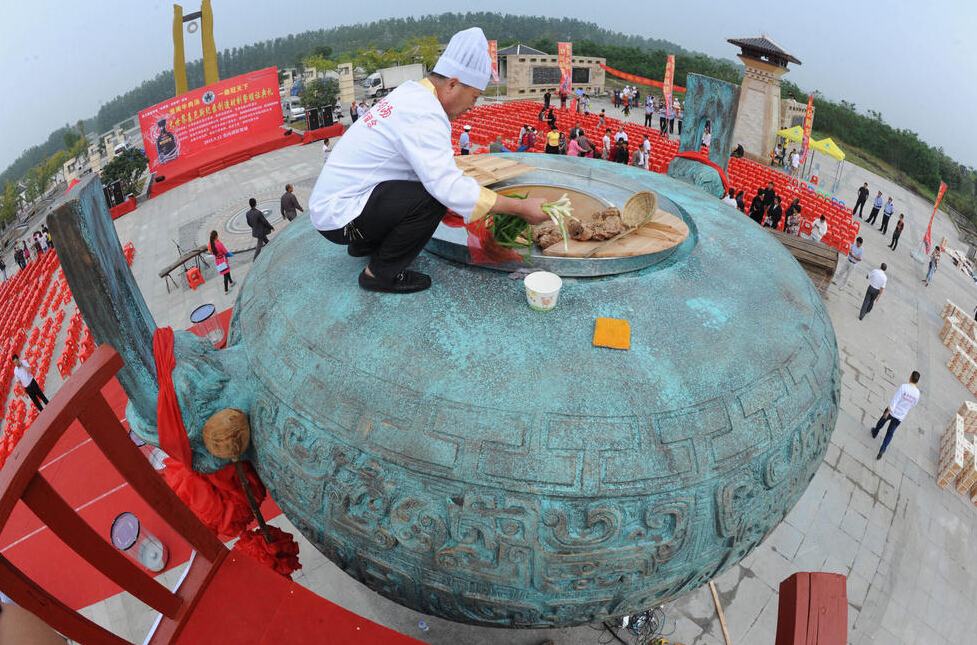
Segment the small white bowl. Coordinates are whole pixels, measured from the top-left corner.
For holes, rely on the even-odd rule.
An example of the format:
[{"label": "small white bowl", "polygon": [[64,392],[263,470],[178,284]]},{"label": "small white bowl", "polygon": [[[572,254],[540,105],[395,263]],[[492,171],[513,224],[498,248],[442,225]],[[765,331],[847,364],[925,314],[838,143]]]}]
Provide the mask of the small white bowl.
[{"label": "small white bowl", "polygon": [[556,305],[559,292],[562,285],[562,279],[556,274],[544,271],[537,271],[525,277],[524,281],[527,299],[531,308],[540,311],[548,311],[553,309]]}]

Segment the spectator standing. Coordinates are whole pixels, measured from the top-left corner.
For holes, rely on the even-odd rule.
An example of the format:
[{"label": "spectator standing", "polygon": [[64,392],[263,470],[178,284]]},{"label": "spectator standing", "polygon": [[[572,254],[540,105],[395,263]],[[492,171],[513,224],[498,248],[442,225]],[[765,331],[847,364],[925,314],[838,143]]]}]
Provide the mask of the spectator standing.
[{"label": "spectator standing", "polygon": [[606,128],[606,116],[605,111],[606,110],[602,109],[599,115],[598,122],[598,128]]},{"label": "spectator standing", "polygon": [[882,427],[888,422],[888,428],[881,447],[877,455],[877,460],[880,460],[890,443],[896,429],[901,423],[912,408],[916,406],[920,397],[920,392],[917,386],[921,374],[914,370],[910,376],[909,382],[902,384],[893,397],[890,403],[870,433],[875,439]]},{"label": "spectator standing", "polygon": [[546,154],[560,154],[559,147],[561,135],[555,124],[551,124],[551,130],[547,133],[546,138],[545,150]]},{"label": "spectator standing", "polygon": [[544,109],[548,110],[550,108],[551,98],[551,93],[548,91],[544,93],[543,97]]},{"label": "spectator standing", "polygon": [[895,250],[897,246],[898,240],[901,235],[902,231],[904,227],[904,214],[900,214],[899,219],[897,223],[894,228],[891,241],[889,247],[890,249]]},{"label": "spectator standing", "polygon": [[651,127],[651,123],[654,115],[654,105],[652,97],[647,97],[646,100],[645,109],[644,126]]},{"label": "spectator standing", "polygon": [[728,192],[722,200],[723,203],[728,205],[734,208],[738,208],[737,203],[736,196],[736,192],[734,188],[729,188]]},{"label": "spectator standing", "polygon": [[941,249],[937,246],[931,256],[926,277],[923,281],[925,286],[929,286],[929,285],[936,270],[941,256]]},{"label": "spectator standing", "polygon": [[659,103],[659,121],[660,129],[663,134],[666,132],[667,126],[667,112],[664,101]]},{"label": "spectator standing", "polygon": [[791,167],[791,171],[790,176],[795,180],[799,181],[800,169],[800,156],[795,147],[795,149],[792,150],[790,160]]},{"label": "spectator standing", "polygon": [[29,263],[30,259],[30,252],[26,241],[22,241],[22,248],[23,256],[25,263]]},{"label": "spectator standing", "polygon": [[669,107],[666,112],[668,120],[669,126],[669,134],[674,134],[674,124],[676,113],[675,107]]},{"label": "spectator standing", "polygon": [[711,143],[711,133],[708,127],[704,131],[701,140],[701,146],[708,148]]},{"label": "spectator standing", "polygon": [[883,205],[882,191],[879,191],[874,201],[872,210],[871,210],[869,218],[866,221],[866,223],[871,225],[875,223],[878,213],[882,209]]},{"label": "spectator standing", "polygon": [[324,164],[328,159],[329,155],[331,152],[331,147],[330,140],[328,138],[323,139],[323,143],[322,150]]},{"label": "spectator standing", "polygon": [[12,361],[15,365],[14,372],[15,379],[21,384],[38,411],[43,410],[44,405],[48,405],[48,400],[32,374],[27,370],[27,366],[20,360],[18,354],[12,354]]},{"label": "spectator standing", "polygon": [[470,136],[471,126],[466,124],[459,138],[460,155],[470,155]]},{"label": "spectator standing", "polygon": [[749,216],[759,225],[763,225],[764,215],[764,208],[763,204],[764,198],[764,189],[761,188],[757,190],[757,194],[753,199],[751,203]]},{"label": "spectator standing", "polygon": [[225,294],[229,294],[229,287],[233,287],[235,284],[230,274],[228,258],[233,256],[233,253],[229,252],[219,239],[218,234],[216,230],[212,230],[209,239],[209,249],[215,260],[215,267],[219,273],[223,278]]},{"label": "spectator standing", "polygon": [[852,211],[852,216],[855,216],[857,210],[859,219],[862,219],[864,205],[867,199],[869,192],[867,181],[859,189],[855,206]]},{"label": "spectator standing", "polygon": [[580,152],[579,156],[584,157],[593,157],[593,147],[585,133],[581,130],[577,137],[577,142]]},{"label": "spectator standing", "polygon": [[765,225],[774,229],[778,228],[783,212],[780,197],[775,195],[773,205],[768,210]]},{"label": "spectator standing", "polygon": [[769,210],[773,207],[775,198],[777,197],[773,182],[771,180],[763,191],[762,197],[763,201],[763,210],[765,215],[769,216]]},{"label": "spectator standing", "polygon": [[841,262],[841,267],[838,272],[836,279],[832,281],[832,285],[840,283],[840,288],[845,288],[849,281],[851,272],[854,268],[864,257],[863,238],[859,236],[855,242],[851,245],[846,259]]},{"label": "spectator standing", "polygon": [[894,205],[891,197],[889,197],[884,207],[883,212],[883,217],[881,226],[879,230],[883,235],[886,234],[889,221],[894,211]]},{"label": "spectator standing", "polygon": [[866,275],[869,282],[862,304],[858,320],[862,320],[872,309],[874,305],[881,296],[887,282],[887,277],[885,273],[887,265],[883,262],[879,268],[873,270]]},{"label": "spectator standing", "polygon": [[647,158],[642,147],[637,146],[631,156],[631,166],[639,167],[647,169]]},{"label": "spectator standing", "polygon": [[812,224],[812,229],[808,239],[819,243],[823,237],[828,233],[828,225],[825,216],[821,215],[819,219]]},{"label": "spectator standing", "polygon": [[736,208],[745,214],[746,210],[744,195],[744,190],[739,190],[736,194]]},{"label": "spectator standing", "polygon": [[358,119],[359,113],[358,115],[357,104],[355,100],[351,102],[350,109],[350,116],[352,123],[356,124],[355,123]]},{"label": "spectator standing", "polygon": [[683,109],[679,108],[676,113],[677,123],[678,135],[681,136],[683,127],[684,113]]},{"label": "spectator standing", "polygon": [[799,235],[801,222],[800,213],[801,208],[799,202],[799,198],[794,197],[794,200],[785,212],[785,232],[794,235]]},{"label": "spectator standing", "polygon": [[627,165],[629,159],[629,154],[627,142],[624,138],[618,138],[617,143],[615,162]]},{"label": "spectator standing", "polygon": [[577,157],[582,156],[580,148],[577,139],[577,135],[575,129],[572,128],[569,142],[567,146],[567,155],[573,157]]},{"label": "spectator standing", "polygon": [[257,258],[263,246],[269,243],[268,234],[275,229],[267,220],[263,213],[256,208],[257,202],[255,198],[250,198],[249,203],[250,209],[246,214],[246,220],[252,231],[252,235],[257,241],[253,260]]},{"label": "spectator standing", "polygon": [[293,187],[290,183],[285,186],[285,192],[280,199],[280,211],[284,219],[290,222],[296,218],[297,212],[304,212],[293,192]]},{"label": "spectator standing", "polygon": [[602,139],[602,153],[601,158],[605,160],[610,160],[612,156],[611,153],[611,131],[608,127],[605,131],[605,135]]}]

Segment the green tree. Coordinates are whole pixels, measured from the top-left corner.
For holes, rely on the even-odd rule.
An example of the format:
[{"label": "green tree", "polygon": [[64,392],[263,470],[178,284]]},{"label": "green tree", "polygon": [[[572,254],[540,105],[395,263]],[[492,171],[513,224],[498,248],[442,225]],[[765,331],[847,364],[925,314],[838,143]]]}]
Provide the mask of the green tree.
[{"label": "green tree", "polygon": [[83,137],[73,130],[69,129],[65,129],[62,139],[64,146],[65,150],[69,150]]},{"label": "green tree", "polygon": [[337,80],[331,78],[324,81],[320,79],[316,79],[307,84],[299,93],[299,99],[305,109],[311,109],[334,105],[339,95],[339,85]]},{"label": "green tree", "polygon": [[127,195],[135,193],[137,188],[136,182],[148,166],[148,159],[142,150],[137,148],[130,148],[117,155],[103,167],[101,174],[102,184],[106,186],[118,180],[122,180],[123,193]]},{"label": "green tree", "polygon": [[438,38],[435,36],[416,36],[410,42],[408,46],[413,52],[413,60],[410,62],[421,62],[424,66],[425,70],[432,70],[440,55]]},{"label": "green tree", "polygon": [[314,48],[313,55],[318,56],[324,59],[329,59],[332,55],[333,49],[326,45],[322,45]]},{"label": "green tree", "polygon": [[556,42],[551,38],[547,36],[543,36],[534,40],[531,45],[535,49],[551,55],[557,55],[558,46]]},{"label": "green tree", "polygon": [[3,193],[0,197],[0,226],[6,227],[8,223],[12,222],[16,216],[18,203],[18,195],[17,186],[13,182],[7,181],[5,184]]}]

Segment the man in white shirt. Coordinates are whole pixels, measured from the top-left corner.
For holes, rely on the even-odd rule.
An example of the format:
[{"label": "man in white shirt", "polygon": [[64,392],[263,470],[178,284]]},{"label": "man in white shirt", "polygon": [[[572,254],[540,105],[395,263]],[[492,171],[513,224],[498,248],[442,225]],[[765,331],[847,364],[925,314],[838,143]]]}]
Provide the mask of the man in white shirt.
[{"label": "man in white shirt", "polygon": [[877,460],[881,459],[889,444],[896,429],[905,418],[909,411],[919,402],[920,392],[917,386],[920,376],[919,371],[913,371],[910,377],[909,383],[902,384],[896,393],[871,432],[872,437],[876,438],[883,425],[888,421],[889,424],[881,447],[877,455]]},{"label": "man in white shirt", "polygon": [[886,264],[882,263],[879,268],[872,271],[866,275],[869,282],[859,315],[859,320],[863,319],[865,315],[871,311],[875,302],[880,298],[887,281],[887,275],[884,273],[887,268]]},{"label": "man in white shirt", "polygon": [[602,153],[601,158],[605,160],[609,160],[610,156],[611,146],[611,136],[610,138],[611,130],[607,128],[605,134],[602,140]]},{"label": "man in white shirt", "polygon": [[479,27],[455,33],[427,79],[403,83],[360,118],[337,143],[319,177],[309,202],[310,219],[318,231],[331,242],[347,246],[348,253],[355,257],[370,257],[369,264],[359,276],[359,285],[367,290],[406,294],[427,289],[432,283],[427,275],[407,269],[431,237],[449,207],[468,223],[495,212],[511,213],[534,225],[550,219],[542,210],[543,198],[521,200],[495,194],[462,173],[454,163],[450,123],[472,108],[490,79],[492,66],[484,34]]},{"label": "man in white shirt", "polygon": [[619,127],[619,131],[615,134],[614,139],[616,141],[622,139],[627,143],[628,141],[628,136],[624,129],[623,125]]},{"label": "man in white shirt", "polygon": [[849,281],[850,275],[853,269],[863,258],[864,254],[863,241],[863,237],[858,237],[850,247],[847,257],[841,260],[841,266],[839,270],[836,279],[831,282],[837,285],[840,281],[840,288],[845,288]]},{"label": "man in white shirt", "polygon": [[819,219],[812,224],[812,229],[808,239],[819,243],[820,241],[828,231],[828,227],[825,216],[821,215]]},{"label": "man in white shirt", "polygon": [[471,126],[466,124],[459,138],[460,155],[470,155],[470,136]]},{"label": "man in white shirt", "polygon": [[14,371],[15,380],[21,384],[36,408],[40,411],[43,409],[44,405],[48,404],[48,400],[41,389],[34,377],[28,370],[26,365],[20,360],[18,355],[14,354],[11,359],[15,366]]}]

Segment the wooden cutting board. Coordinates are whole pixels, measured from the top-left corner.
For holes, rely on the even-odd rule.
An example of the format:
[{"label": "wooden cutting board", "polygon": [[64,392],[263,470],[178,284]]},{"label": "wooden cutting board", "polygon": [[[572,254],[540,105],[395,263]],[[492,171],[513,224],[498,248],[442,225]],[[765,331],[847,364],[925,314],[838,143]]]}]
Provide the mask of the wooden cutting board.
[{"label": "wooden cutting board", "polygon": [[[626,236],[609,245],[592,257],[601,258],[641,255],[663,251],[678,245],[689,236],[688,226],[679,218],[665,211],[658,209],[654,218],[648,223]],[[543,255],[559,257],[582,257],[604,241],[580,241],[570,239],[568,243],[568,250],[564,250],[563,242],[559,242],[543,250]]]},{"label": "wooden cutting board", "polygon": [[467,176],[474,178],[480,185],[484,186],[532,171],[536,168],[502,156],[486,155],[460,155],[454,157],[456,164],[463,172]]}]

